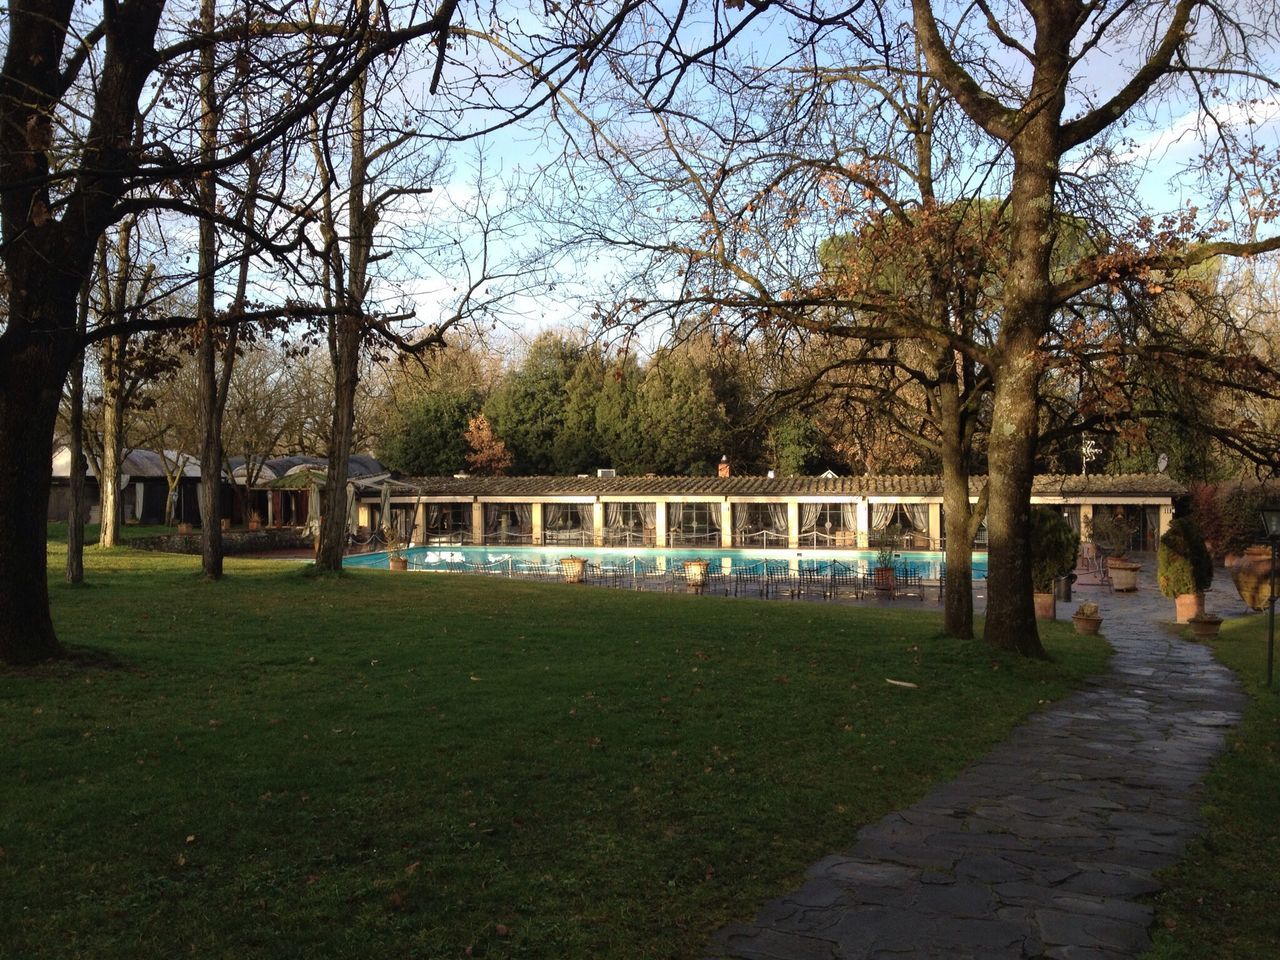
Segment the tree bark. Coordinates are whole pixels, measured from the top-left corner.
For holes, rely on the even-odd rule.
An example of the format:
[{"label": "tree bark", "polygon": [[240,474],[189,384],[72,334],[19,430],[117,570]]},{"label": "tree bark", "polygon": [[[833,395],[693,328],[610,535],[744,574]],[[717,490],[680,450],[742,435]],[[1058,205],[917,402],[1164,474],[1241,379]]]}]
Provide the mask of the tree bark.
[{"label": "tree bark", "polygon": [[946,574],[944,593],[944,630],[947,635],[960,639],[971,639],[974,634],[974,616],[972,574],[972,545],[974,537],[973,509],[970,502],[968,458],[958,404],[957,390],[953,384],[944,384],[940,391],[941,450],[944,522],[946,538],[945,556]]},{"label": "tree bark", "polygon": [[987,607],[984,640],[996,648],[1010,650],[1029,657],[1047,658],[1039,637],[1034,610],[1030,555],[1030,510],[1037,436],[1039,357],[1037,332],[1025,325],[1009,339],[995,388],[992,425],[988,446],[989,477],[988,482],[989,499],[987,517],[989,543]]},{"label": "tree bark", "polygon": [[[217,580],[223,576],[223,549],[221,525],[220,481],[222,466],[221,431],[225,394],[220,395],[214,327],[216,248],[216,227],[210,218],[202,218],[199,224],[199,256],[197,293],[199,405],[201,437],[201,461],[199,502],[202,525],[201,540],[202,573],[206,579]],[[217,153],[218,107],[214,85],[214,47],[207,44],[201,51],[200,95],[202,111],[201,124],[201,161],[208,164]],[[199,181],[200,208],[215,212],[217,199],[214,176],[206,173]],[[213,33],[215,0],[201,0],[202,31]]]},{"label": "tree bark", "polygon": [[[85,525],[84,506],[85,476],[83,446],[84,349],[80,347],[75,354],[70,375],[69,449],[67,538],[66,581],[72,584],[82,583],[84,578],[83,556]],[[81,291],[77,315],[77,332],[82,337],[86,331],[89,301],[88,284]]]},{"label": "tree bark", "polygon": [[[50,615],[47,576],[46,526],[54,433],[62,385],[67,375],[72,353],[69,338],[30,338],[14,349],[0,349],[0,384],[24,384],[22,389],[0,389],[0,461],[7,466],[0,473],[0,589],[0,660],[10,664],[29,664],[60,656],[64,652],[56,637]],[[47,304],[28,303],[36,328],[45,314],[52,328],[69,314],[74,318],[74,301],[50,292]]]},{"label": "tree bark", "polygon": [[103,393],[103,413],[102,460],[99,474],[100,524],[99,545],[105,547],[119,546],[120,501],[119,497],[122,453],[123,449],[123,411],[122,384],[119,373],[118,351],[123,348],[122,338],[113,337],[103,342],[102,359]]}]

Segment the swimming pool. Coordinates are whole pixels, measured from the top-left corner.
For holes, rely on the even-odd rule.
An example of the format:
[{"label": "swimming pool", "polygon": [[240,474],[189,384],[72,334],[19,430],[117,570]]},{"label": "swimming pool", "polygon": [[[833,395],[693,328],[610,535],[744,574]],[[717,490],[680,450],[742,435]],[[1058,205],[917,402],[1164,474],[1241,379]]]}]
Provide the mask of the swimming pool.
[{"label": "swimming pool", "polygon": [[[641,570],[660,573],[681,567],[686,560],[708,560],[710,573],[730,574],[754,568],[763,571],[798,573],[802,570],[815,570],[821,575],[828,575],[835,563],[863,574],[869,573],[877,554],[871,550],[781,550],[761,551],[710,549],[643,549],[567,547],[425,546],[406,549],[410,569],[441,572],[482,570],[510,574],[549,568],[556,571],[561,558],[569,556],[581,557],[603,569]],[[895,564],[910,566],[925,579],[937,579],[945,557],[940,551],[903,551],[895,552]],[[346,556],[343,565],[352,568],[387,567],[387,552]],[[974,579],[985,577],[987,561],[986,553],[975,553],[972,558]]]}]

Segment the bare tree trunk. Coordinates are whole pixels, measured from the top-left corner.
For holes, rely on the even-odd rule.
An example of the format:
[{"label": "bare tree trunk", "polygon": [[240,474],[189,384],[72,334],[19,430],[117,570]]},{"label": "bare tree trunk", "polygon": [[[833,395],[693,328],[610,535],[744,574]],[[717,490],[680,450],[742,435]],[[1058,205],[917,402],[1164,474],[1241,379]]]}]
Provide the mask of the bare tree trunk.
[{"label": "bare tree trunk", "polygon": [[[220,503],[222,455],[221,444],[221,414],[225,396],[220,398],[216,359],[217,352],[214,334],[214,275],[217,261],[215,224],[206,216],[199,222],[199,278],[197,288],[199,415],[201,435],[201,461],[199,502],[202,525],[202,572],[205,579],[218,580],[223,575],[223,552]],[[218,125],[218,109],[214,87],[214,47],[207,44],[200,53],[201,145],[201,161],[207,163],[215,157]],[[208,174],[199,180],[200,207],[209,213],[216,209],[216,190],[214,178]],[[204,32],[213,33],[216,0],[201,0],[201,27]]]},{"label": "bare tree trunk", "polygon": [[1038,426],[1038,335],[1028,326],[1024,326],[1008,339],[1000,375],[996,382],[991,434],[988,442],[989,476],[988,534],[989,542],[987,611],[984,639],[994,647],[1014,651],[1029,657],[1047,658],[1040,640],[1034,611],[1030,556],[1030,509]]},{"label": "bare tree trunk", "polygon": [[[47,577],[46,525],[54,434],[61,392],[73,354],[69,338],[29,338],[16,349],[0,350],[0,384],[27,384],[24,389],[0,389],[0,460],[6,464],[0,475],[0,571],[0,660],[10,664],[30,664],[62,655],[63,650],[56,637],[50,616]],[[74,316],[74,302],[60,303],[52,290],[45,304],[33,297],[25,306],[34,324],[55,330],[69,313]],[[27,469],[12,468],[19,464],[28,465]]]},{"label": "bare tree trunk", "polygon": [[947,635],[961,639],[973,638],[974,631],[974,614],[972,586],[972,545],[974,537],[973,510],[970,502],[968,456],[964,441],[956,387],[949,383],[940,388],[941,451],[944,519],[946,542],[945,552],[946,576],[944,595],[944,630]]},{"label": "bare tree trunk", "polygon": [[340,572],[348,532],[345,492],[354,425],[355,394],[359,383],[359,357],[363,328],[363,308],[367,284],[367,272],[376,218],[366,207],[367,162],[365,136],[365,96],[367,77],[363,72],[352,84],[350,110],[350,182],[348,192],[348,219],[347,270],[345,289],[339,301],[348,309],[330,325],[330,351],[334,372],[334,409],[330,433],[324,509],[316,560],[317,569]]},{"label": "bare tree trunk", "polygon": [[99,474],[100,522],[99,544],[104,547],[119,546],[120,503],[119,494],[124,441],[122,433],[123,406],[122,385],[119,375],[118,352],[122,348],[121,338],[108,338],[102,345],[103,410],[102,462]]},{"label": "bare tree trunk", "polygon": [[[66,582],[73,584],[83,583],[84,578],[83,552],[85,535],[84,499],[85,477],[83,446],[84,351],[82,346],[75,355],[70,374],[69,455],[67,537]],[[82,338],[86,330],[89,302],[89,286],[86,282],[80,293],[77,320],[77,331]]]}]

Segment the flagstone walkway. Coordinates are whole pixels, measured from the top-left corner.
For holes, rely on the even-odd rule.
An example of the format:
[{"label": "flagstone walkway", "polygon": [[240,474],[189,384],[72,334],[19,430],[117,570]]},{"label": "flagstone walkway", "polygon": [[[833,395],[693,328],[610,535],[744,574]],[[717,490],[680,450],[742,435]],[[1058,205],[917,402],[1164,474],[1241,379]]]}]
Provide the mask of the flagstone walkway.
[{"label": "flagstone walkway", "polygon": [[1110,673],[1036,715],[955,780],[935,788],[918,803],[860,831],[852,848],[813,864],[802,887],[766,904],[753,922],[720,930],[707,956],[740,960],[884,960],[888,958],[1060,958],[1064,960],[1108,960],[1137,957],[1149,946],[1155,872],[1174,863],[1199,826],[1197,787],[1240,715],[1245,699],[1231,673],[1213,661],[1206,647],[1180,640],[1158,621],[1172,619],[1172,606],[1148,580],[1134,596],[1082,590],[1102,608],[1104,632],[1116,649]]}]

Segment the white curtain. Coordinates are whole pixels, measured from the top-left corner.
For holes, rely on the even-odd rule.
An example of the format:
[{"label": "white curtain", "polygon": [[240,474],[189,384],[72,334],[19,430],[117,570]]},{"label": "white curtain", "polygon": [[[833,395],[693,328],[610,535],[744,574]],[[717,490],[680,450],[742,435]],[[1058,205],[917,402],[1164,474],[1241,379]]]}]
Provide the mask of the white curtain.
[{"label": "white curtain", "polygon": [[916,531],[924,533],[928,531],[928,521],[929,509],[927,504],[921,503],[914,503],[910,504],[904,504],[904,508],[910,520],[912,526]]},{"label": "white curtain", "polygon": [[579,504],[577,508],[580,529],[588,536],[593,536],[593,506],[589,504]]},{"label": "white curtain", "polygon": [[668,504],[667,512],[668,518],[668,529],[673,532],[679,532],[682,528],[685,511],[685,504],[676,502]]},{"label": "white curtain", "polygon": [[616,529],[624,526],[623,515],[623,504],[619,503],[605,503],[605,527],[611,529]]},{"label": "white curtain", "polygon": [[732,505],[731,510],[731,517],[734,533],[741,534],[747,530],[749,524],[751,505],[742,503]]},{"label": "white curtain", "polygon": [[767,505],[770,523],[770,528],[775,532],[782,533],[786,533],[788,525],[787,507],[785,503],[771,503]]},{"label": "white curtain", "polygon": [[719,530],[721,526],[721,503],[713,503],[708,505],[709,525],[716,530]]},{"label": "white curtain", "polygon": [[880,531],[886,528],[889,524],[895,512],[895,505],[890,503],[870,504],[871,516],[871,527],[873,531]]},{"label": "white curtain", "polygon": [[855,503],[846,503],[841,505],[841,509],[840,513],[841,517],[843,530],[851,533],[857,531],[857,515]]},{"label": "white curtain", "polygon": [[491,534],[496,533],[501,529],[501,525],[502,518],[505,514],[500,504],[488,503],[484,505],[484,512],[485,532]]},{"label": "white curtain", "polygon": [[532,503],[515,504],[515,511],[517,523],[517,528],[516,532],[522,534],[529,534],[532,529]]},{"label": "white curtain", "polygon": [[656,526],[657,503],[648,502],[638,504],[644,530],[654,530]]},{"label": "white curtain", "polygon": [[800,533],[810,533],[815,531],[817,526],[817,521],[822,505],[814,503],[802,503],[800,506]]},{"label": "white curtain", "polygon": [[544,530],[559,530],[566,519],[567,512],[566,507],[560,504],[545,504],[543,508],[543,522]]}]

